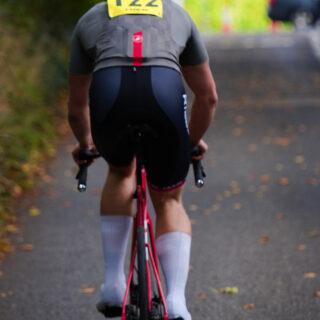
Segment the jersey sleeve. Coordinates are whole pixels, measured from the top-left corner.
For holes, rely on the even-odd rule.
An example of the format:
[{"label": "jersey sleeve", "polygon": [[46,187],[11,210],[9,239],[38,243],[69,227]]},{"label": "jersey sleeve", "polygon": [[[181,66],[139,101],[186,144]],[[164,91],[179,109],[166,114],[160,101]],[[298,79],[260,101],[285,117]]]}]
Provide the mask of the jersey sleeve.
[{"label": "jersey sleeve", "polygon": [[192,20],[190,19],[192,25],[191,28],[191,33],[185,48],[181,54],[179,60],[181,66],[196,65],[197,65],[201,64],[205,62],[209,59],[206,47],[205,47],[204,43],[196,26]]},{"label": "jersey sleeve", "polygon": [[78,23],[72,35],[71,44],[69,62],[69,73],[74,74],[88,74],[93,72],[93,68],[94,62],[93,60],[85,49],[81,41],[80,30],[80,23]]}]

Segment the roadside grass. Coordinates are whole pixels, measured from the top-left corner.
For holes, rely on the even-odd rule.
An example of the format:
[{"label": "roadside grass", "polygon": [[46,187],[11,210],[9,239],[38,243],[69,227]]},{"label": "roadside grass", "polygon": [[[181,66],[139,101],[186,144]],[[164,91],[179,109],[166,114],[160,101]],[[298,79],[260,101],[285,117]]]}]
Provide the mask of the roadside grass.
[{"label": "roadside grass", "polygon": [[10,27],[0,15],[0,116],[0,245],[0,249],[8,248],[6,236],[8,231],[13,230],[10,226],[15,220],[13,215],[14,207],[23,191],[31,189],[34,185],[35,176],[41,174],[40,164],[49,156],[54,154],[55,145],[66,129],[65,121],[58,121],[65,116],[65,110],[62,106],[65,99],[63,91],[66,86],[65,77],[66,56],[63,48],[52,40],[44,37],[37,37],[22,29]]}]

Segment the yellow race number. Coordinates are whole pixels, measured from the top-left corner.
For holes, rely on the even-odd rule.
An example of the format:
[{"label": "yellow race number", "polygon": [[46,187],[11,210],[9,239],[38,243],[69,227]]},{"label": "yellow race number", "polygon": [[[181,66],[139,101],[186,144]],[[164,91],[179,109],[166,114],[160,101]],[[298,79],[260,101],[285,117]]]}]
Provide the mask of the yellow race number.
[{"label": "yellow race number", "polygon": [[133,14],[141,14],[154,15],[163,18],[163,5],[162,0],[107,0],[109,12],[109,16],[112,18],[122,15]]}]

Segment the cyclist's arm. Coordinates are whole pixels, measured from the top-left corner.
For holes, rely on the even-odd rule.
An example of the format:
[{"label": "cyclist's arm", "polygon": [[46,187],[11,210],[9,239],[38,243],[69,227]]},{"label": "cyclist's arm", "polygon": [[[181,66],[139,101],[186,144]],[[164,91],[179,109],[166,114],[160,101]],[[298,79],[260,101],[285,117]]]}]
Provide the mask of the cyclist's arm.
[{"label": "cyclist's arm", "polygon": [[68,80],[69,86],[68,116],[69,123],[74,134],[79,143],[80,149],[91,149],[94,145],[91,134],[90,122],[89,107],[88,102],[90,83],[91,85],[92,74],[69,74]]},{"label": "cyclist's arm", "polygon": [[190,141],[192,147],[200,144],[201,139],[213,120],[218,99],[215,82],[212,75],[208,61],[202,64],[193,66],[182,66],[182,73],[188,85],[194,94],[195,96],[191,112],[190,123],[189,121]]}]

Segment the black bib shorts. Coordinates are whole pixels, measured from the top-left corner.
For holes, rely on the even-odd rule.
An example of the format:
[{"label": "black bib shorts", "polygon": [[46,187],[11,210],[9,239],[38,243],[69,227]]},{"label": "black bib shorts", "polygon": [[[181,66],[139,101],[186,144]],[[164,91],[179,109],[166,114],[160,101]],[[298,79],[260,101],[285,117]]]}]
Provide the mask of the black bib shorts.
[{"label": "black bib shorts", "polygon": [[135,156],[133,148],[126,139],[119,139],[119,137],[129,124],[134,125],[148,125],[156,132],[156,136],[143,141],[143,159],[147,174],[148,181],[151,187],[160,191],[169,191],[184,184],[189,169],[190,145],[186,114],[186,96],[185,91],[180,73],[173,69],[165,67],[111,67],[99,70],[94,73],[90,93],[90,110],[92,134],[97,149],[107,162],[116,167],[125,167],[131,164]]}]

